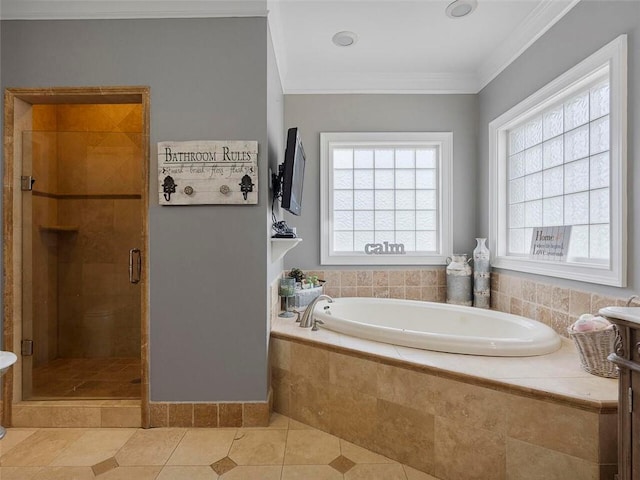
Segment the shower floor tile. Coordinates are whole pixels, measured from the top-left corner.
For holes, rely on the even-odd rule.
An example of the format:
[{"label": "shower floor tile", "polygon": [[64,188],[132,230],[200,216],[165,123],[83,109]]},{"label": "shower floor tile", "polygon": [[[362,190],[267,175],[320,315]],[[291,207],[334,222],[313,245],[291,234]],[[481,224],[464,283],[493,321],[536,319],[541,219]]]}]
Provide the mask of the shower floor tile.
[{"label": "shower floor tile", "polygon": [[33,368],[32,376],[33,380],[32,395],[29,399],[34,400],[69,398],[106,399],[140,399],[141,360],[136,358],[59,358],[50,362]]}]

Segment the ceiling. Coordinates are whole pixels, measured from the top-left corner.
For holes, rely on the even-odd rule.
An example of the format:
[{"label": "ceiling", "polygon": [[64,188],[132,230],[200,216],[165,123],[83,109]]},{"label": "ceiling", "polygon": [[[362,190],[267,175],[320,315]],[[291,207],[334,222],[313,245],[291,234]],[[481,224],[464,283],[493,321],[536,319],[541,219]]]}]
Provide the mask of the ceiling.
[{"label": "ceiling", "polygon": [[[121,0],[0,0],[0,19],[159,18],[215,17],[234,16],[268,16],[277,60],[285,93],[476,93],[524,51],[534,41],[577,4],[579,0],[478,0],[478,8],[467,17],[452,19],[445,15],[445,9],[451,0]],[[338,47],[330,41],[335,33],[346,30],[356,33],[359,39],[352,47]]]}]

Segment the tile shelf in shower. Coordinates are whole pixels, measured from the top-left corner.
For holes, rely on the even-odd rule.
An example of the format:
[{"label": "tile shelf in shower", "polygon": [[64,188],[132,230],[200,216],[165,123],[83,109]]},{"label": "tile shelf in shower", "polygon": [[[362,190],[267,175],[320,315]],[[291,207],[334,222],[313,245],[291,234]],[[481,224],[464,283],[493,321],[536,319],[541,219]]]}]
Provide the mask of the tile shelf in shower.
[{"label": "tile shelf in shower", "polygon": [[62,233],[66,232],[73,233],[78,232],[79,228],[78,226],[70,225],[40,225],[39,227],[41,231],[56,232]]}]

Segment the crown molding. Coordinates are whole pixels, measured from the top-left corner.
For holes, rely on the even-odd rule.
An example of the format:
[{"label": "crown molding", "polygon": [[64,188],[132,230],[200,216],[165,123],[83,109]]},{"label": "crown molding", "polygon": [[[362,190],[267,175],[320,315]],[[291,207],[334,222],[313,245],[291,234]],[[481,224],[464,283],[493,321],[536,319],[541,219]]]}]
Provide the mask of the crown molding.
[{"label": "crown molding", "polygon": [[290,72],[283,85],[283,89],[285,94],[412,94],[472,94],[477,93],[477,76],[455,73],[442,73],[436,74],[399,72],[394,74],[370,72],[355,73],[351,72],[331,72],[325,75],[314,73],[303,76],[294,76]]},{"label": "crown molding", "polygon": [[414,73],[396,74],[344,72],[340,74],[324,75],[305,74],[298,76],[288,68],[283,39],[284,35],[278,0],[0,0],[0,20],[116,19],[161,18],[268,17],[276,59],[284,91],[288,94],[321,93],[375,93],[470,94],[477,93],[514,61],[532,44],[576,5],[581,0],[545,0],[535,8],[504,42],[482,63],[476,72],[459,74],[455,73],[428,74]]},{"label": "crown molding", "polygon": [[477,72],[478,83],[477,92],[481,90],[504,70],[536,41],[581,1],[579,0],[544,0],[517,26],[507,40],[500,45],[480,66]]},{"label": "crown molding", "polygon": [[267,16],[266,0],[1,0],[0,19],[5,20],[111,19],[160,18],[203,18],[226,17],[263,17]]},{"label": "crown molding", "polygon": [[288,74],[288,66],[287,57],[285,49],[285,39],[284,28],[280,6],[280,2],[277,0],[267,0],[267,7],[268,11],[267,22],[271,36],[273,48],[281,84],[283,87]]}]

